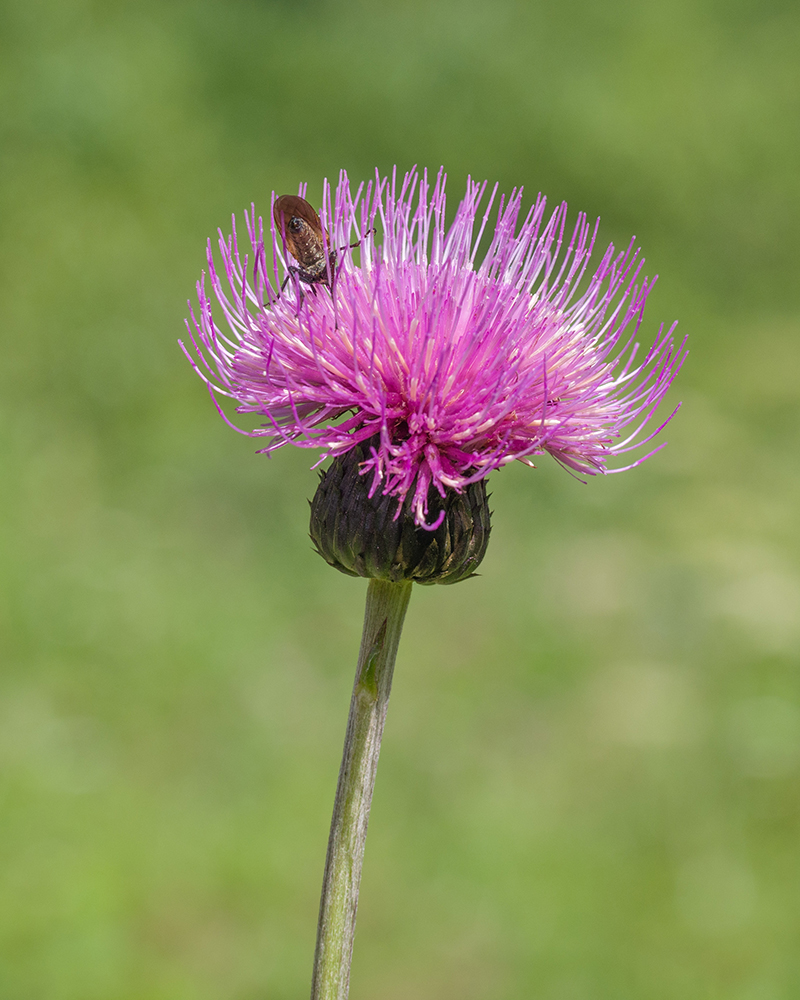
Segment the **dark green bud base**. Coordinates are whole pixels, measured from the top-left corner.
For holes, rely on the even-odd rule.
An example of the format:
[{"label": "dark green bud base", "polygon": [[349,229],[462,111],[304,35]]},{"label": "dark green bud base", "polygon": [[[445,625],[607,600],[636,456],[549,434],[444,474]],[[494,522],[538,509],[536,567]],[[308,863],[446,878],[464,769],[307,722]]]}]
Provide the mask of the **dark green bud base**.
[{"label": "dark green bud base", "polygon": [[472,484],[461,494],[449,489],[443,499],[432,485],[428,495],[428,521],[434,524],[443,509],[446,517],[434,532],[416,526],[410,507],[413,488],[405,501],[399,517],[395,518],[398,503],[396,497],[384,495],[379,488],[372,497],[368,496],[372,475],[359,475],[359,465],[371,456],[370,445],[378,443],[376,438],[360,444],[347,453],[335,459],[327,471],[321,473],[321,480],[311,505],[310,534],[318,552],[329,564],[347,575],[367,577],[394,582],[412,580],[422,584],[452,584],[472,576],[485,555],[490,535],[490,514],[484,479]]}]

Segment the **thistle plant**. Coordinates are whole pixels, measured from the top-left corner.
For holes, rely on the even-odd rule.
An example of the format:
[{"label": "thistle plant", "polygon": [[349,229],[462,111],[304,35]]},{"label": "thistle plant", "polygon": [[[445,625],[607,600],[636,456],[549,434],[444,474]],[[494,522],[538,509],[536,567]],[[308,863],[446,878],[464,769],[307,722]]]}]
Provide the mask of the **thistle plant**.
[{"label": "thistle plant", "polygon": [[366,612],[325,866],[311,1000],[346,1000],[359,887],[371,798],[399,638],[413,584],[455,583],[473,576],[489,545],[490,521],[485,485],[488,474],[516,459],[530,465],[545,452],[577,477],[631,470],[664,446],[652,442],[667,422],[653,419],[686,354],[664,326],[644,352],[637,342],[647,297],[656,281],[643,275],[643,259],[633,241],[621,252],[609,245],[593,270],[589,269],[598,231],[582,212],[568,232],[566,204],[548,214],[541,194],[523,216],[522,189],[505,196],[471,181],[448,226],[443,171],[434,180],[413,170],[400,181],[395,173],[352,188],[344,172],[334,190],[325,182],[320,215],[305,201],[306,189],[274,202],[267,228],[253,206],[245,216],[247,239],[219,234],[220,269],[208,241],[208,271],[197,285],[199,309],[190,308],[189,340],[181,345],[227,423],[220,396],[235,400],[237,413],[259,422],[236,430],[261,440],[264,453],[288,444],[319,451],[319,464],[331,458],[311,505],[311,538],[327,563],[348,575],[369,577]]}]

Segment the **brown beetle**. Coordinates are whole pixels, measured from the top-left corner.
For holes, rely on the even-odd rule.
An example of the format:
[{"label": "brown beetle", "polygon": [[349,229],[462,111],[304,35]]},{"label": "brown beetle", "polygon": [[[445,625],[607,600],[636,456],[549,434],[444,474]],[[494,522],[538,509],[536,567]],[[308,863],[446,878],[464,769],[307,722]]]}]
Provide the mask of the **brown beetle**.
[{"label": "brown beetle", "polygon": [[285,287],[289,277],[292,273],[297,275],[298,280],[310,285],[323,284],[329,287],[335,274],[337,259],[336,250],[330,250],[326,259],[323,231],[319,216],[311,204],[301,197],[293,195],[283,195],[276,199],[273,208],[273,214],[277,230],[285,243],[285,247],[298,263],[300,267],[288,266],[289,272],[281,290]]},{"label": "brown beetle", "polygon": [[[281,287],[282,292],[293,273],[300,282],[313,286],[321,284],[331,289],[336,277],[338,251],[331,248],[317,212],[307,200],[295,195],[283,195],[274,200],[273,211],[276,229],[284,242],[285,247],[298,263],[299,268],[289,264],[287,276]],[[360,246],[361,240],[339,249],[351,249]],[[326,259],[325,246],[328,242],[328,253]]]}]

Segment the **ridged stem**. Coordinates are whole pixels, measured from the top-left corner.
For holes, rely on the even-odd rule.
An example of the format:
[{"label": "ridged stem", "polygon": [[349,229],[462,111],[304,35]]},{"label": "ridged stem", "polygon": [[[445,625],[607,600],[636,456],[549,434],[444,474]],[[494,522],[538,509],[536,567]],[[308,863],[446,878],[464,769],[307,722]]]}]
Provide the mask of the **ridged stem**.
[{"label": "ridged stem", "polygon": [[412,581],[394,583],[371,579],[368,586],[364,626],[333,813],[321,898],[311,995],[311,1000],[347,1000],[359,889],[370,807],[399,639],[412,588]]}]

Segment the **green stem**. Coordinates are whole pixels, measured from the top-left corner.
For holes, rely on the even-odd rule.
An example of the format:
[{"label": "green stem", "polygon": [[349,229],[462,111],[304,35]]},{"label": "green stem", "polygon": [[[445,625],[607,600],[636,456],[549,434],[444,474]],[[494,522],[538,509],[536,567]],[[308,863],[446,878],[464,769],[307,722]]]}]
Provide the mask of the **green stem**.
[{"label": "green stem", "polygon": [[332,819],[320,906],[311,1000],[347,1000],[359,888],[371,801],[397,649],[412,586],[411,581],[393,583],[372,579],[368,587],[364,626]]}]

